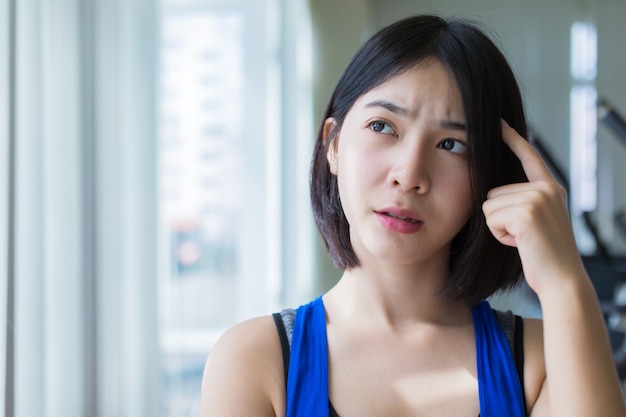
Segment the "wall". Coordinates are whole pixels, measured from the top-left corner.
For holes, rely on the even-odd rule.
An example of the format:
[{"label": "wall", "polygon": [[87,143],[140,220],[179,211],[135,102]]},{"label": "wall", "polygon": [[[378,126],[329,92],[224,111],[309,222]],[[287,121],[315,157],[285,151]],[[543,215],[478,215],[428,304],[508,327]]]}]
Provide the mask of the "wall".
[{"label": "wall", "polygon": [[[310,0],[310,10],[312,23],[313,63],[313,101],[314,125],[316,130],[333,89],[343,70],[356,50],[372,31],[372,14],[370,2],[366,0]],[[315,252],[315,285],[312,291],[316,294],[324,292],[332,286],[341,275],[341,271],[333,267],[329,260],[322,242],[316,233]]]}]

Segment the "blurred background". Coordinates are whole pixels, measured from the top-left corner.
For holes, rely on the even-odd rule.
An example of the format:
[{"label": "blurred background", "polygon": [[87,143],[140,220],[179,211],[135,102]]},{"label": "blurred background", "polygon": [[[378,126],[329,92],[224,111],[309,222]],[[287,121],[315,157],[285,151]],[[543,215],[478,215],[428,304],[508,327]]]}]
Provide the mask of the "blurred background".
[{"label": "blurred background", "polygon": [[[339,76],[358,46],[378,28],[415,12],[472,18],[486,25],[503,48],[521,82],[535,142],[569,191],[571,212],[580,250],[596,283],[610,326],[618,366],[622,359],[624,323],[621,319],[626,241],[626,129],[619,123],[626,110],[626,3],[622,0],[471,0],[0,0],[0,275],[0,407],[6,417],[43,417],[198,416],[202,368],[214,342],[228,326],[244,319],[304,303],[332,286],[341,273],[330,265],[314,228],[308,205],[308,163],[319,118]],[[531,296],[524,290],[494,298],[493,305],[531,316],[541,316]]]}]

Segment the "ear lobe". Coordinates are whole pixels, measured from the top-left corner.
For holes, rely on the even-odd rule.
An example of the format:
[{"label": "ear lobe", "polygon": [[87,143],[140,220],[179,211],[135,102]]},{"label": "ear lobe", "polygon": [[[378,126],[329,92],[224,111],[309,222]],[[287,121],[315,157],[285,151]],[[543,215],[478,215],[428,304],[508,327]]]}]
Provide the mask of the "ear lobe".
[{"label": "ear lobe", "polygon": [[323,141],[327,148],[327,160],[329,164],[331,174],[337,175],[337,151],[336,132],[333,138],[333,131],[336,127],[336,123],[335,119],[331,117],[326,119],[324,123],[323,132]]}]

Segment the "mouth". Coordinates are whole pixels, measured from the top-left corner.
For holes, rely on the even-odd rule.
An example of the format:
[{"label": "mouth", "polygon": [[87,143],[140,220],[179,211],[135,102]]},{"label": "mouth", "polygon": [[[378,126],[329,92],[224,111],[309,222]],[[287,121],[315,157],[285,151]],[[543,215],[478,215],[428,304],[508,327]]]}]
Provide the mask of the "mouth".
[{"label": "mouth", "polygon": [[407,222],[416,224],[423,223],[423,220],[416,214],[408,210],[394,207],[390,207],[379,210],[374,210],[377,214],[391,218]]},{"label": "mouth", "polygon": [[403,209],[393,208],[387,208],[375,211],[375,212],[381,225],[386,229],[390,231],[405,234],[410,234],[415,233],[421,230],[424,222],[415,214]]},{"label": "mouth", "polygon": [[391,212],[387,212],[381,211],[383,212],[378,212],[379,214],[396,219],[404,221],[411,223],[416,223],[414,224],[422,223],[421,221],[411,217],[399,215]]}]

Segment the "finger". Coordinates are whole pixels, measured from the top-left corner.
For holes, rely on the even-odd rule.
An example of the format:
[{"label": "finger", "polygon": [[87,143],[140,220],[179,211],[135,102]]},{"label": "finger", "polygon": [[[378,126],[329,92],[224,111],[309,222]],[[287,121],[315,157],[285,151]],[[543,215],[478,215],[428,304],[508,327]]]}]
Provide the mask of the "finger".
[{"label": "finger", "polygon": [[536,190],[538,186],[535,181],[535,183],[523,182],[525,183],[518,183],[508,184],[493,188],[489,191],[487,195],[487,199],[491,199],[508,194],[517,194],[526,192]]},{"label": "finger", "polygon": [[494,237],[501,243],[507,246],[517,247],[514,229],[514,224],[511,223],[511,206],[499,207],[489,207],[485,205],[483,209],[486,219],[486,224]]},{"label": "finger", "polygon": [[501,195],[496,198],[491,198],[484,201],[482,205],[483,212],[487,215],[499,209],[508,207],[517,208],[524,207],[529,201],[529,197],[523,193],[506,193],[508,194]]},{"label": "finger", "polygon": [[502,136],[503,140],[512,151],[518,158],[522,164],[524,170],[529,181],[553,179],[552,175],[548,168],[543,161],[539,154],[532,145],[515,131],[506,121],[502,120]]}]

